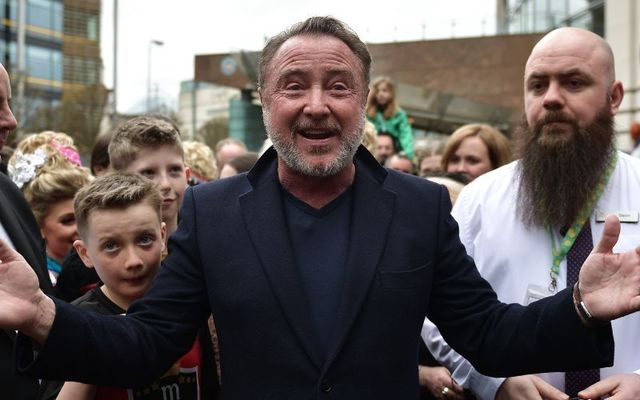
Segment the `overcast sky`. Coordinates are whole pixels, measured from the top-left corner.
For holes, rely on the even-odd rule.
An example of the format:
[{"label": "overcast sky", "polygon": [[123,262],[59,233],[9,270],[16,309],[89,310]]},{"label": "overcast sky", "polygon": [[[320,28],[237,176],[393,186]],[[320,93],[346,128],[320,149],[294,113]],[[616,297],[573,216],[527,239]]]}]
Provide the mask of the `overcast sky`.
[{"label": "overcast sky", "polygon": [[[194,74],[194,55],[261,49],[266,38],[279,32],[294,23],[314,15],[332,15],[349,24],[365,42],[385,42],[486,35],[495,33],[495,0],[387,0],[383,2],[352,0],[323,0],[319,1],[297,0],[179,0],[119,0],[118,5],[118,108],[120,112],[143,111],[147,92],[149,44],[151,40],[163,41],[165,45],[152,47],[151,56],[152,65],[151,72],[152,88],[157,87],[160,96],[170,102],[170,106],[176,107],[180,82],[192,79]],[[113,81],[113,0],[102,0],[102,51],[104,66],[104,83],[111,89]]]}]

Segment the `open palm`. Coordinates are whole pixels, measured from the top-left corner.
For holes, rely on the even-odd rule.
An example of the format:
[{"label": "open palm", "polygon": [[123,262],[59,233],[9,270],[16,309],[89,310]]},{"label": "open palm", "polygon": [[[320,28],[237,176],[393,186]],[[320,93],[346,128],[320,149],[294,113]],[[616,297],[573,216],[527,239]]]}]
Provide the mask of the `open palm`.
[{"label": "open palm", "polygon": [[38,313],[38,306],[45,296],[40,290],[37,277],[35,273],[22,256],[9,247],[6,243],[0,240],[0,327],[5,329],[28,330],[33,323]]},{"label": "open palm", "polygon": [[602,237],[593,250],[583,265],[579,276],[581,294],[587,307],[596,319],[609,321],[636,311],[640,309],[640,247],[624,253],[614,254],[612,250],[618,239],[620,232],[620,223],[616,216],[610,215],[606,220]]}]

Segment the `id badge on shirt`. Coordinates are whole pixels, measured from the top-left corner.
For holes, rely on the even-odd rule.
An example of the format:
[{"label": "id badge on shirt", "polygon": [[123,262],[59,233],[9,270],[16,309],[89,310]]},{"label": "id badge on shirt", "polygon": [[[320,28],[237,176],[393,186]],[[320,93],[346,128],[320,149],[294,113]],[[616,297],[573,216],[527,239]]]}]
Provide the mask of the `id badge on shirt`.
[{"label": "id badge on shirt", "polygon": [[527,305],[539,300],[550,296],[554,294],[554,293],[550,291],[548,287],[545,287],[533,284],[529,284],[527,288],[526,295],[525,294],[524,304]]}]

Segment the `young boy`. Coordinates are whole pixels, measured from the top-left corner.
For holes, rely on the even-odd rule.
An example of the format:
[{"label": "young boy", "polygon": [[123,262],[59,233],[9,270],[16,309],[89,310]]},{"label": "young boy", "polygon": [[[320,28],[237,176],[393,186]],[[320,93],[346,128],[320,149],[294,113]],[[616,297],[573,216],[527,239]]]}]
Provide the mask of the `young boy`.
[{"label": "young boy", "polygon": [[[166,120],[158,117],[143,116],[131,119],[121,125],[111,134],[108,145],[109,169],[117,171],[126,171],[138,174],[150,179],[158,185],[162,198],[162,219],[167,227],[167,237],[177,229],[178,211],[187,185],[189,172],[184,163],[183,148],[178,130],[173,124]],[[57,297],[70,301],[74,300],[97,282],[97,277],[81,266],[80,262],[75,257],[65,261],[63,270],[60,277],[60,285],[56,292]]]},{"label": "young boy", "polygon": [[[74,200],[74,205],[80,239],[74,242],[74,246],[85,265],[96,270],[102,284],[73,302],[80,307],[103,314],[124,314],[132,302],[145,294],[158,270],[167,232],[165,223],[161,221],[162,198],[154,183],[136,174],[122,172],[107,175],[97,179],[79,191]],[[78,400],[89,399],[139,399],[176,398],[192,400],[210,397],[203,394],[203,377],[211,374],[212,361],[201,360],[200,344],[197,340],[191,351],[184,356],[162,377],[137,389],[127,389],[89,385],[75,382],[66,382],[57,398]],[[40,398],[55,398],[55,382],[47,382],[43,385],[47,393]]]},{"label": "young boy", "polygon": [[[183,146],[178,128],[170,120],[156,116],[141,116],[129,120],[116,129],[109,145],[108,150],[111,168],[115,171],[126,171],[144,176],[158,185],[162,199],[162,221],[167,225],[167,237],[176,231],[178,222],[178,213],[183,197],[188,185],[190,170],[185,166]],[[210,319],[211,328],[202,329],[198,335],[201,342],[213,340],[217,344],[217,338],[211,317]],[[215,386],[219,385],[217,367],[215,375]],[[163,257],[167,255],[166,248]],[[220,359],[216,352],[216,359]]]},{"label": "young boy", "polygon": [[185,167],[183,147],[178,129],[169,121],[158,117],[142,116],[131,119],[117,128],[109,145],[108,149],[111,168],[116,171],[123,170],[141,175],[153,181],[158,185],[162,198],[162,219],[165,223],[169,235],[177,229],[178,211],[185,191],[188,185],[189,170]]}]

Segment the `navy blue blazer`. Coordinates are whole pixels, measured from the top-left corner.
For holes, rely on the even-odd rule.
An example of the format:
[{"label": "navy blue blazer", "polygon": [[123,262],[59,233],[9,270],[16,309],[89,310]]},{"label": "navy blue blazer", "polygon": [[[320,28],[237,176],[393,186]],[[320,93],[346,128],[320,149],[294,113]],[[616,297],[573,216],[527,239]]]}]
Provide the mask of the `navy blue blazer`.
[{"label": "navy blue blazer", "polygon": [[[47,269],[44,243],[40,231],[29,206],[19,189],[8,177],[0,172],[0,221],[16,249],[29,263],[37,274],[42,290],[46,293],[51,293],[52,288]],[[38,383],[36,379],[16,375],[14,365],[13,357],[16,335],[14,331],[0,331],[0,391],[2,399],[15,400],[34,400],[38,389]]]},{"label": "navy blue blazer", "polygon": [[457,226],[449,214],[450,204],[446,189],[420,178],[384,169],[362,146],[354,158],[356,167],[349,255],[330,354],[322,354],[317,346],[305,296],[289,241],[277,172],[277,154],[270,149],[249,173],[196,187],[185,192],[179,228],[170,240],[170,252],[147,296],[132,305],[128,317],[104,317],[85,314],[58,302],[56,317],[48,339],[34,363],[29,346],[22,347],[20,367],[32,374],[106,384],[139,385],[164,371],[182,353],[190,347],[199,324],[213,311],[221,347],[223,392],[224,399],[300,399],[330,397],[338,399],[418,399],[417,362],[420,329],[425,315],[437,324],[447,341],[485,374],[502,375],[604,366],[612,364],[613,342],[610,325],[594,329],[584,328],[574,310],[570,290],[527,307],[501,304],[488,283],[481,278],[459,240]]}]

